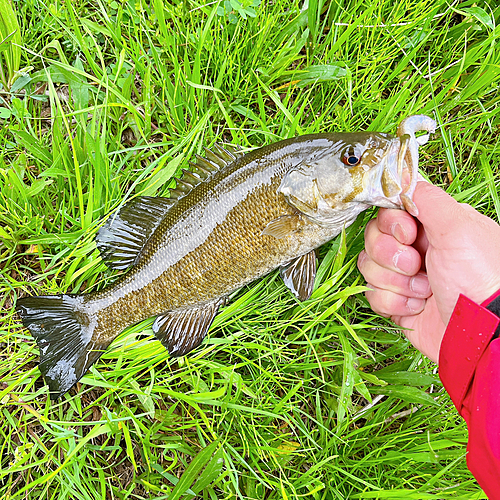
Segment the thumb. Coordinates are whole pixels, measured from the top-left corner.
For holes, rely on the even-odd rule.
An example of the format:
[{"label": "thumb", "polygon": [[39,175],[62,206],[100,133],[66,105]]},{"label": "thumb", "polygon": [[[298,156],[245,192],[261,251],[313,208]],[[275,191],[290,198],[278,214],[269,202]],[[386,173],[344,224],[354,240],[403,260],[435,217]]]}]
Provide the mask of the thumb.
[{"label": "thumb", "polygon": [[425,230],[429,242],[434,245],[448,236],[450,236],[460,228],[460,224],[456,223],[463,218],[464,207],[443,190],[438,187],[426,182],[418,182],[414,193],[413,200],[417,207],[419,213],[417,218],[422,224]]}]

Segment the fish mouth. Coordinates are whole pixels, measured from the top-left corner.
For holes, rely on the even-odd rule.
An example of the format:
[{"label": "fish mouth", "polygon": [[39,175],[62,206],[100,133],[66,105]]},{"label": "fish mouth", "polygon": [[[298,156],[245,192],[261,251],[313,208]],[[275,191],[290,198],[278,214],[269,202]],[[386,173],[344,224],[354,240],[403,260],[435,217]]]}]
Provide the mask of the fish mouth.
[{"label": "fish mouth", "polygon": [[[434,133],[436,128],[436,121],[425,115],[414,115],[407,118],[401,122],[396,133],[401,141],[397,165],[399,177],[404,187],[400,195],[401,204],[410,214],[416,217],[418,216],[418,209],[413,201],[413,196],[419,176],[418,169],[418,148],[428,142],[431,133]],[[404,181],[404,163],[406,163],[409,174],[409,181],[405,186]],[[415,134],[420,131],[424,131],[428,133],[417,137]]]},{"label": "fish mouth", "polygon": [[[418,216],[418,210],[412,198],[419,178],[418,167],[418,148],[428,142],[431,133],[435,132],[437,122],[425,115],[413,115],[402,121],[397,130],[397,137],[390,142],[388,149],[378,166],[368,173],[367,185],[368,197],[371,204],[386,208],[395,208],[404,209],[414,216]],[[414,134],[422,130],[428,133],[418,137]]]}]

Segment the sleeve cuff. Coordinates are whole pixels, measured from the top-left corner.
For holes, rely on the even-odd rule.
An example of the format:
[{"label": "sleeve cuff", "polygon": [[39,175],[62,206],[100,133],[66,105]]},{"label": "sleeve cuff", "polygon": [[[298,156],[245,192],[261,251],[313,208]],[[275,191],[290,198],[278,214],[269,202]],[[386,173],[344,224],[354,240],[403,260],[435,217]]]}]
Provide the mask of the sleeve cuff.
[{"label": "sleeve cuff", "polygon": [[463,295],[460,295],[448,325],[441,345],[439,357],[439,375],[447,391],[450,395],[459,413],[463,415],[463,402],[473,379],[476,368],[479,361],[494,335],[496,328],[500,322],[500,318],[483,306],[477,304]]}]

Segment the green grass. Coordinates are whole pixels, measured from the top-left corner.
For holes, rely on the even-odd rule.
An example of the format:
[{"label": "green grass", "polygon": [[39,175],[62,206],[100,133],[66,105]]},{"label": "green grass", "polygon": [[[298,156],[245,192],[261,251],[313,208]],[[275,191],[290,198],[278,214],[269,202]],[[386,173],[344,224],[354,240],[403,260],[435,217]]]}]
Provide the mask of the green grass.
[{"label": "green grass", "polygon": [[299,499],[475,499],[486,498],[465,466],[466,428],[439,382],[435,366],[413,349],[395,327],[370,311],[363,295],[363,282],[354,264],[363,244],[363,228],[372,211],[323,249],[315,295],[303,305],[295,302],[275,273],[238,292],[217,317],[206,342],[184,359],[171,359],[152,335],[150,320],[125,331],[80,383],[58,403],[51,402],[37,366],[38,349],[12,308],[17,298],[27,294],[81,292],[101,287],[114,278],[99,259],[93,238],[107,213],[135,194],[164,195],[171,177],[204,147],[225,139],[248,149],[304,133],[366,129],[393,132],[401,119],[417,112],[436,117],[440,131],[421,152],[422,172],[460,200],[499,220],[498,158],[500,55],[496,46],[500,9],[482,2],[431,0],[308,2],[265,2],[255,8],[256,18],[216,10],[224,4],[154,0],[13,1],[22,34],[21,59],[16,61],[17,45],[1,45],[3,72],[10,80],[1,90],[0,231],[0,499],[174,499],[180,498]]}]

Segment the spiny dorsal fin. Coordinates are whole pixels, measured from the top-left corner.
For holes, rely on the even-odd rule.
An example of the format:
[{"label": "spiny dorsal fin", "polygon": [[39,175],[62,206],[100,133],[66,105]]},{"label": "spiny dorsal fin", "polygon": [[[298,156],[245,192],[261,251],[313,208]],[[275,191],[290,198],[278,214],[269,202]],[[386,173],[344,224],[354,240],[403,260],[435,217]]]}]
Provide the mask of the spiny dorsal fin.
[{"label": "spiny dorsal fin", "polygon": [[189,162],[192,169],[191,171],[186,170],[182,170],[183,174],[180,178],[175,178],[177,187],[170,189],[170,197],[174,199],[179,199],[186,195],[196,186],[207,179],[221,168],[231,164],[237,158],[244,154],[239,146],[228,144],[221,145],[215,144],[213,150],[205,148],[206,158],[196,154],[196,162]]},{"label": "spiny dorsal fin", "polygon": [[213,172],[230,164],[238,158],[244,155],[244,154],[240,147],[232,144],[221,144],[215,143],[213,149],[205,148],[205,158],[198,155],[196,155],[197,162],[192,165],[198,166],[211,172]]},{"label": "spiny dorsal fin", "polygon": [[174,198],[148,197],[144,196],[135,198],[123,206],[115,215],[111,216],[97,234],[96,243],[102,258],[109,268],[123,270],[134,264],[147,241],[159,225],[167,212],[175,202]]},{"label": "spiny dorsal fin", "polygon": [[190,165],[194,168],[201,168],[201,169],[209,172],[209,174],[215,172],[219,169],[219,165],[218,165],[203,157],[197,154],[195,155],[196,159],[196,162],[190,162]]},{"label": "spiny dorsal fin", "polygon": [[202,176],[194,172],[188,171],[190,170],[183,169],[182,172],[183,172],[182,179],[185,182],[187,182],[194,186],[200,183],[201,181],[206,179],[206,176]]},{"label": "spiny dorsal fin", "polygon": [[280,273],[285,284],[298,299],[302,301],[309,299],[313,290],[316,271],[316,255],[314,249],[312,251],[293,260],[286,265],[281,267]]},{"label": "spiny dorsal fin", "polygon": [[170,311],[158,316],[153,325],[153,331],[157,337],[168,350],[171,356],[181,356],[186,354],[201,344],[220,306],[226,301],[222,298],[215,301],[189,308],[178,310]]},{"label": "spiny dorsal fin", "polygon": [[215,146],[219,151],[221,150],[226,154],[230,154],[233,158],[238,158],[245,155],[240,145],[233,144],[229,143],[216,143]]}]

